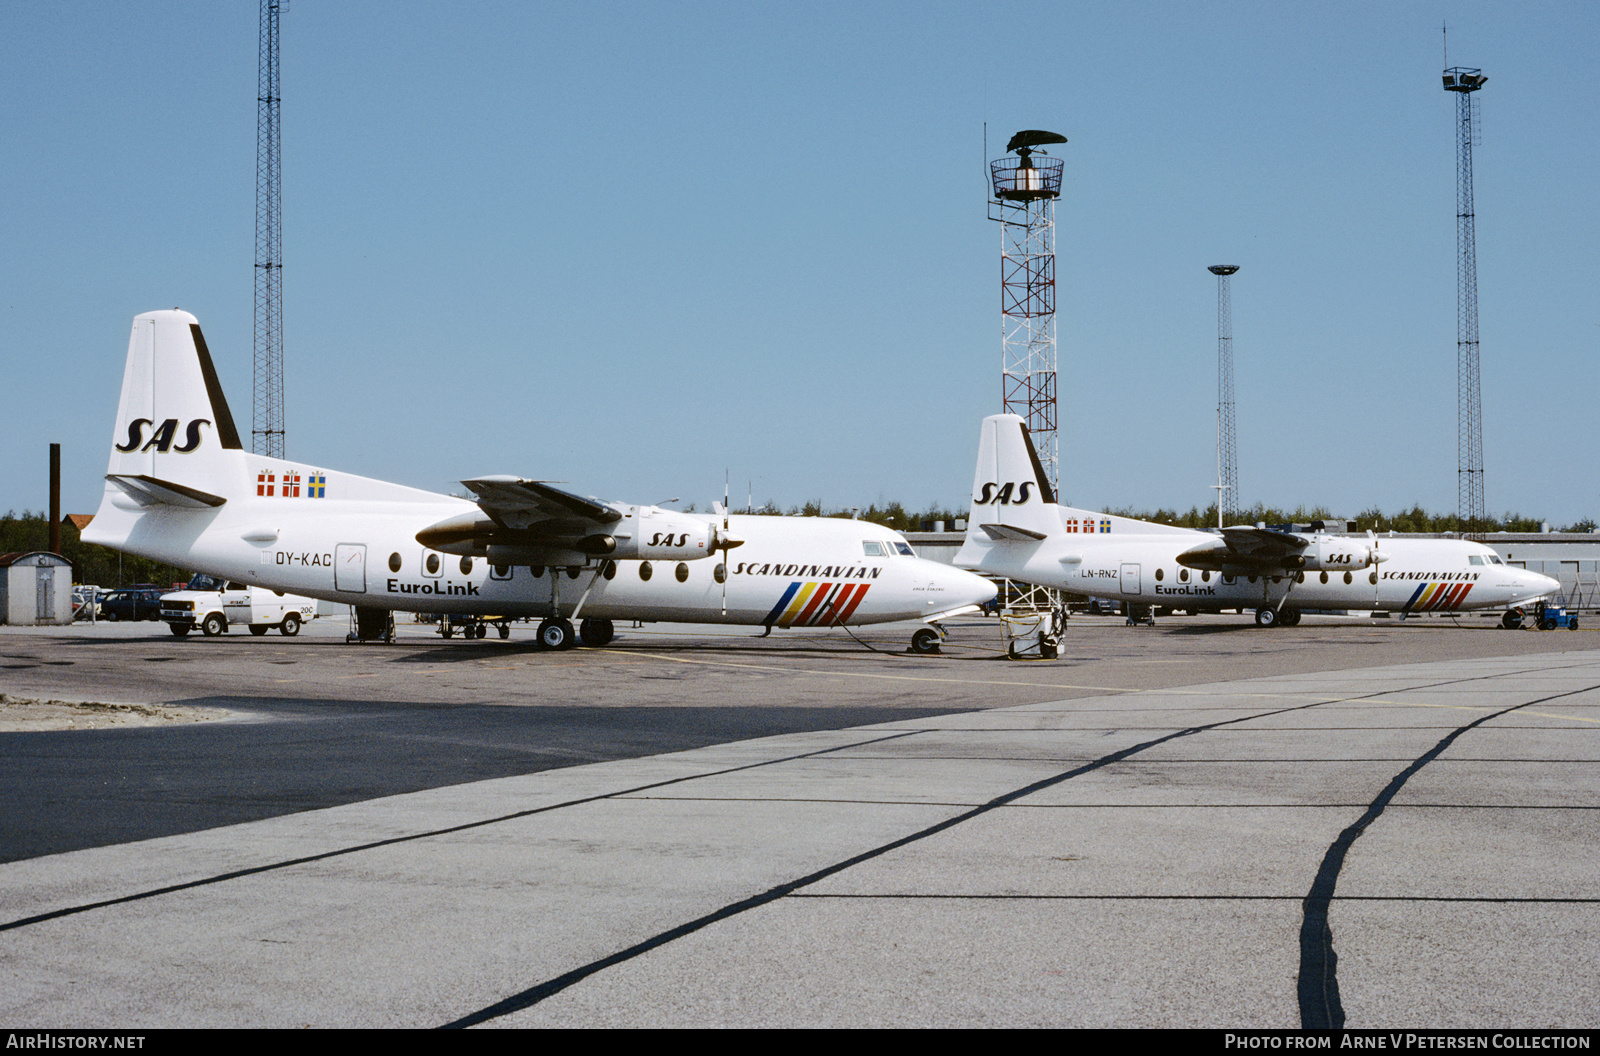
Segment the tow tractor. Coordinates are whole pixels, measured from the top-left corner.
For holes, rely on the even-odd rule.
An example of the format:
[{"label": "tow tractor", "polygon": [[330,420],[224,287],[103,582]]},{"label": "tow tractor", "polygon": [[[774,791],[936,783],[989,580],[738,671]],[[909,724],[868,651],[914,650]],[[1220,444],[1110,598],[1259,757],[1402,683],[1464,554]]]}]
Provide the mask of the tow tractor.
[{"label": "tow tractor", "polygon": [[1529,614],[1519,607],[1508,610],[1502,619],[1502,627],[1509,629],[1527,628],[1547,631],[1559,629],[1578,630],[1579,624],[1577,616],[1568,612],[1566,596],[1557,594],[1550,600],[1540,600],[1533,605],[1531,612],[1531,623],[1527,622]]}]

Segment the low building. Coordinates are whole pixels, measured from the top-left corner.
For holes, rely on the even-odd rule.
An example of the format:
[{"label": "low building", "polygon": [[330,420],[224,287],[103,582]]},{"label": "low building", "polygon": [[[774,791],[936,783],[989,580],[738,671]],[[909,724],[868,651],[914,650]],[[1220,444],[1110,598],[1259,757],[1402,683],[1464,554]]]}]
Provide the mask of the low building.
[{"label": "low building", "polygon": [[0,623],[25,626],[40,625],[64,625],[73,622],[71,563],[59,555],[44,551],[11,553],[0,555]]}]

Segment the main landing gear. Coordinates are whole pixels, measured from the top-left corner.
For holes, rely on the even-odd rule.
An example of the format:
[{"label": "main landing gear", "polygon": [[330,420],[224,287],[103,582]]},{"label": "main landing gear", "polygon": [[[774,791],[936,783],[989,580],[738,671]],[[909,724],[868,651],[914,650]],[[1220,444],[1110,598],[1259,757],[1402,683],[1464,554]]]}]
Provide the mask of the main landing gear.
[{"label": "main landing gear", "polygon": [[547,618],[540,623],[537,633],[537,639],[544,648],[556,650],[568,650],[576,644],[577,639],[572,623],[564,618]]},{"label": "main landing gear", "polygon": [[1301,619],[1300,610],[1284,608],[1282,611],[1266,607],[1256,610],[1255,619],[1258,626],[1265,628],[1271,628],[1279,626],[1290,627],[1297,626]]}]

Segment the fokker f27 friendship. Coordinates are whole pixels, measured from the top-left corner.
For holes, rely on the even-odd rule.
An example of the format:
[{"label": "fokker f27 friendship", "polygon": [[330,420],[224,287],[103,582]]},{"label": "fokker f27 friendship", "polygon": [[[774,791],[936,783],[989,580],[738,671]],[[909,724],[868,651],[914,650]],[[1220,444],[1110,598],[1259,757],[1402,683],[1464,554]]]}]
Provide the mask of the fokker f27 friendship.
[{"label": "fokker f27 friendship", "polygon": [[1296,625],[1304,607],[1408,613],[1512,608],[1556,593],[1560,584],[1552,578],[1508,566],[1487,546],[1463,540],[1351,538],[1322,533],[1309,535],[1238,525],[1215,534],[1057,505],[1021,417],[997,415],[983,420],[967,537],[954,563],[959,567],[1095,597],[1196,611],[1253,608],[1259,626]]},{"label": "fokker f27 friendship", "polygon": [[476,502],[244,451],[196,318],[176,309],[138,315],[133,324],[105,492],[84,540],[235,581],[354,606],[360,638],[384,636],[393,610],[540,618],[539,639],[550,648],[574,645],[576,620],[585,645],[610,642],[616,620],[667,621],[790,628],[848,626],[920,619],[912,649],[933,652],[942,637],[935,620],[976,610],[995,596],[993,584],[969,572],[916,557],[904,537],[880,525],[833,519],[692,514],[583,497],[538,481],[496,475],[466,481]]}]

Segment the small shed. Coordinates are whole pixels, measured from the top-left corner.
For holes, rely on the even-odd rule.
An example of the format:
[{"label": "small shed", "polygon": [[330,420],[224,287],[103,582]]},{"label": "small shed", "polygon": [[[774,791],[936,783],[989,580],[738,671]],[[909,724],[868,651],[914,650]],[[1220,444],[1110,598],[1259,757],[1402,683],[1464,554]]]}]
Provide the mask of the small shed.
[{"label": "small shed", "polygon": [[60,555],[45,551],[0,554],[0,623],[15,625],[63,625],[72,623],[72,564]]}]

